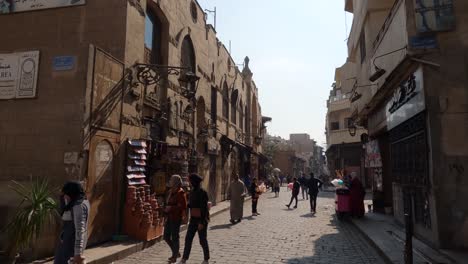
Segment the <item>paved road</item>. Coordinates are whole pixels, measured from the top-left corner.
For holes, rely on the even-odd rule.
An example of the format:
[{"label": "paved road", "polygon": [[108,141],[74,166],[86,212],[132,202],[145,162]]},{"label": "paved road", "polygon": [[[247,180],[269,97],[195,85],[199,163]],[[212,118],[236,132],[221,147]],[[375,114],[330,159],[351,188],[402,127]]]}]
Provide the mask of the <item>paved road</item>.
[{"label": "paved road", "polygon": [[[260,198],[258,209],[260,216],[252,217],[250,213],[250,203],[247,201],[244,211],[245,218],[241,223],[234,225],[229,224],[229,212],[220,213],[211,220],[208,233],[211,255],[210,263],[228,264],[257,263],[273,264],[278,263],[300,264],[305,263],[328,263],[339,264],[384,263],[375,251],[351,224],[337,221],[334,212],[332,193],[321,193],[318,203],[317,214],[313,217],[309,212],[309,202],[300,200],[298,208],[288,210],[285,205],[289,200],[291,194],[283,189],[279,198],[274,198],[272,193],[266,193]],[[167,243],[161,242],[154,246],[118,262],[122,264],[131,263],[147,264],[166,263],[170,253]],[[191,257],[187,263],[201,263],[203,259],[202,252],[196,235],[194,242]],[[182,247],[185,235],[185,231],[181,237]]]}]

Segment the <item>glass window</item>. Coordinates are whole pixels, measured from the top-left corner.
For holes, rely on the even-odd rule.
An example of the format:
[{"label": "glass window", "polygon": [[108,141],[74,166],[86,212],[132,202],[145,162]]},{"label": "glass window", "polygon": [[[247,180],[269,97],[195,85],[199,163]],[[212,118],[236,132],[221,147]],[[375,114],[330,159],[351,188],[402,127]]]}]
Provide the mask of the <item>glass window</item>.
[{"label": "glass window", "polygon": [[147,14],[145,18],[145,47],[150,50],[154,49],[153,48],[154,27],[154,16],[149,12],[147,12]]}]

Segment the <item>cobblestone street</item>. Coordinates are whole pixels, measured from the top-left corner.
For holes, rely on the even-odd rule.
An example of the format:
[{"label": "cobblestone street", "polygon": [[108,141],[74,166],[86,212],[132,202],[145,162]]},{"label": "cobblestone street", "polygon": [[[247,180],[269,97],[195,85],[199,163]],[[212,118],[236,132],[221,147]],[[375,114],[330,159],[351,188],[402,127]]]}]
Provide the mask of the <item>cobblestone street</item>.
[{"label": "cobblestone street", "polygon": [[[286,188],[282,188],[279,199],[274,197],[273,193],[267,192],[260,198],[258,210],[262,215],[253,218],[250,213],[250,200],[244,206],[244,219],[241,223],[234,225],[229,224],[229,212],[224,212],[212,218],[209,228],[208,237],[211,254],[210,263],[234,264],[239,263],[288,263],[292,264],[299,263],[383,263],[376,251],[370,246],[355,227],[348,223],[338,222],[335,217],[333,203],[333,193],[321,193],[318,202],[317,214],[313,217],[309,212],[309,202],[305,200],[299,200],[299,205],[297,209],[287,209],[285,204],[289,202],[291,192],[286,192]],[[118,262],[122,264],[129,263],[167,263],[167,259],[171,254],[165,241],[154,246]],[[187,263],[201,263],[203,259],[201,247],[199,246],[197,237],[195,237],[191,257]],[[185,232],[183,232],[181,238],[181,253],[183,250]]]}]

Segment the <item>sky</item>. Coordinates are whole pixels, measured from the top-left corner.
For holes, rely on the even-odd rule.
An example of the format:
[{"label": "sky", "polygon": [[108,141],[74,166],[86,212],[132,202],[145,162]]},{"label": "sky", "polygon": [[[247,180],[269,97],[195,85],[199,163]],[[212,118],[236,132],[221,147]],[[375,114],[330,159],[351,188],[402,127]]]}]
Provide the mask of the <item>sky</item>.
[{"label": "sky", "polygon": [[[246,55],[250,58],[249,66],[253,73],[258,89],[262,115],[272,117],[272,122],[268,123],[268,133],[288,139],[290,133],[307,133],[321,145],[325,145],[325,131],[326,103],[334,78],[334,69],[345,63],[347,57],[346,38],[352,22],[352,15],[344,13],[344,0],[330,0],[324,1],[307,0],[197,0],[203,9],[217,9],[216,29],[218,38],[228,47],[231,40],[231,54],[236,63],[242,64]],[[208,13],[208,23],[213,25],[213,15]]]}]

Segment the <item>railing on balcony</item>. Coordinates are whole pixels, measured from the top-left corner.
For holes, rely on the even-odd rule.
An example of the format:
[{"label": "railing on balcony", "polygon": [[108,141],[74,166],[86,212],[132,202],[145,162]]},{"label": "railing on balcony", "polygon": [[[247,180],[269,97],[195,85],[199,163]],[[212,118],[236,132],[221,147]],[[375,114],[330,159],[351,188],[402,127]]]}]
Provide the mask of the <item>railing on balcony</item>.
[{"label": "railing on balcony", "polygon": [[354,137],[350,135],[348,129],[346,128],[347,129],[331,130],[327,131],[327,145],[329,146],[337,144],[348,143],[353,143],[360,142],[360,138],[361,134],[366,133],[366,129],[358,128],[355,136]]},{"label": "railing on balcony", "polygon": [[347,100],[351,97],[347,94],[339,94],[341,95],[334,96],[330,96],[329,102],[331,103],[340,101],[345,100]]}]

